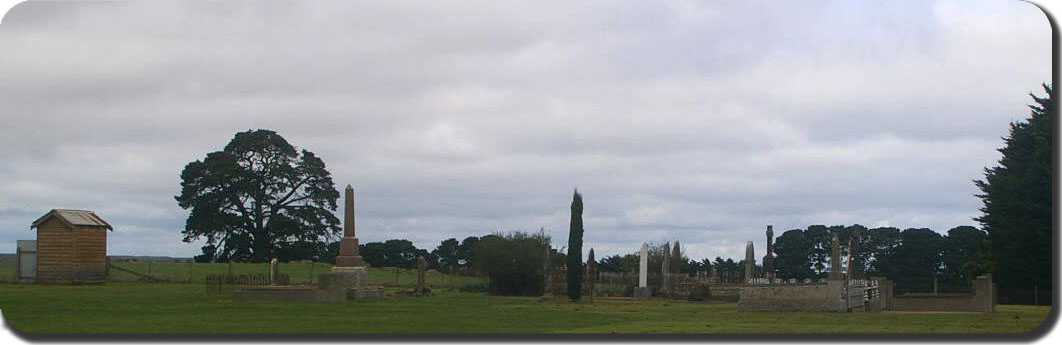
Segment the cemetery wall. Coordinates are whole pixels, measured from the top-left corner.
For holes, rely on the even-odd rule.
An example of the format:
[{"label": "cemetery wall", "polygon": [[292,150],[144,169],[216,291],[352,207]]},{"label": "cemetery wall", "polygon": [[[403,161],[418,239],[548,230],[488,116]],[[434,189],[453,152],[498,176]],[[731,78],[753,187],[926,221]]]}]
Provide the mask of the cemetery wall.
[{"label": "cemetery wall", "polygon": [[933,294],[912,294],[893,296],[893,281],[883,280],[879,309],[891,311],[932,311],[955,312],[977,312],[990,313],[995,311],[995,288],[990,276],[981,276],[974,280],[973,293]]},{"label": "cemetery wall", "polygon": [[841,312],[846,311],[847,307],[843,295],[843,281],[830,281],[825,285],[759,286],[741,288],[738,306],[738,311],[822,311]]}]

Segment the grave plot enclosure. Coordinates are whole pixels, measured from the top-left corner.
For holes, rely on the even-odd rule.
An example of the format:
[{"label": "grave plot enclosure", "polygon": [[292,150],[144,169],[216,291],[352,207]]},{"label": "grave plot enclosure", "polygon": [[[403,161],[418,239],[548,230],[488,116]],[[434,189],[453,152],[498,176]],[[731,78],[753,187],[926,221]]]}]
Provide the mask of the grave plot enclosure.
[{"label": "grave plot enclosure", "polygon": [[31,228],[37,230],[37,254],[36,283],[65,284],[103,283],[106,278],[107,269],[106,256],[106,238],[108,230],[113,230],[112,226],[91,211],[53,209],[32,223]]}]

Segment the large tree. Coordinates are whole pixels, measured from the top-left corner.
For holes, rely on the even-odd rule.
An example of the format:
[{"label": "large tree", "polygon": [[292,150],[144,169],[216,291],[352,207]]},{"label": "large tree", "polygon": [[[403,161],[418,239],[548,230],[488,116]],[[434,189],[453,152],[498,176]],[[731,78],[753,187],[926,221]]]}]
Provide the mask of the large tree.
[{"label": "large tree", "polygon": [[944,285],[950,290],[956,290],[965,291],[970,290],[968,286],[971,280],[978,275],[990,272],[990,266],[988,262],[988,237],[986,233],[972,226],[960,226],[948,230],[947,235],[944,239],[943,254],[944,269],[943,274]]},{"label": "large tree", "polygon": [[773,247],[773,251],[777,256],[775,260],[777,276],[782,279],[801,279],[812,278],[816,276],[812,268],[812,259],[813,245],[805,235],[804,231],[800,229],[795,229],[784,232],[776,240]]},{"label": "large tree", "polygon": [[260,129],[238,133],[221,151],[208,153],[205,158],[187,164],[181,174],[181,193],[175,197],[180,207],[190,211],[183,233],[185,242],[202,239],[207,243],[204,249],[211,249],[213,258],[223,260],[264,262],[276,256],[278,249],[294,242],[317,242],[334,238],[341,231],[338,220],[333,213],[339,194],[323,161],[307,149],[298,151],[282,137],[273,131]]},{"label": "large tree", "polygon": [[900,234],[900,245],[886,258],[890,263],[889,272],[886,272],[889,279],[896,281],[895,289],[899,292],[932,292],[933,281],[941,270],[942,262],[943,237],[938,233],[927,228],[905,229]]},{"label": "large tree", "polygon": [[1042,98],[1030,93],[1035,103],[1031,106],[1031,116],[1024,121],[1011,123],[1009,136],[1004,138],[1005,146],[998,150],[1002,155],[998,166],[985,169],[985,179],[974,182],[983,193],[977,196],[983,200],[982,216],[977,219],[988,234],[992,256],[996,263],[994,277],[1001,287],[1050,287],[1053,278],[1052,259],[1052,189],[1052,168],[1055,163],[1052,147],[1052,87],[1044,84],[1046,96]]},{"label": "large tree", "polygon": [[582,220],[583,204],[581,196],[576,190],[573,196],[573,200],[571,204],[571,215],[567,257],[567,285],[568,295],[573,301],[577,301],[581,298],[583,270],[581,249],[582,247],[584,229]]},{"label": "large tree", "polygon": [[433,256],[437,258],[437,264],[441,272],[454,273],[459,264],[460,244],[455,237],[442,241],[438,247],[432,252]]}]

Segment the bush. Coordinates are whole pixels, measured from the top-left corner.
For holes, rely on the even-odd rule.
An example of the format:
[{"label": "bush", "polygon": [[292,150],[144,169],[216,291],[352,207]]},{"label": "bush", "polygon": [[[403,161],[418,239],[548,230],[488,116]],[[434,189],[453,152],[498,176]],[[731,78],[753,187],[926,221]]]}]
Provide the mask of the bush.
[{"label": "bush", "polygon": [[545,288],[545,275],[546,252],[550,244],[550,238],[541,232],[533,235],[521,232],[515,232],[505,235],[497,234],[483,237],[475,249],[475,261],[478,267],[489,279],[488,292],[492,294],[505,295],[523,295],[534,296],[541,295]]}]

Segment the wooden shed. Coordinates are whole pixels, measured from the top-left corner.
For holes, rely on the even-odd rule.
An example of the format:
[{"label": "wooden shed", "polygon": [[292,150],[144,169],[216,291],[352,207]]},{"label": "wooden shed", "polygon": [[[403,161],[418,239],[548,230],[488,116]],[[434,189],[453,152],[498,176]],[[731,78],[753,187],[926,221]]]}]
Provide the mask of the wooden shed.
[{"label": "wooden shed", "polygon": [[32,223],[31,229],[37,229],[37,258],[36,279],[37,283],[71,284],[103,283],[107,273],[106,250],[106,238],[108,230],[113,230],[111,225],[91,211],[54,209]]}]

